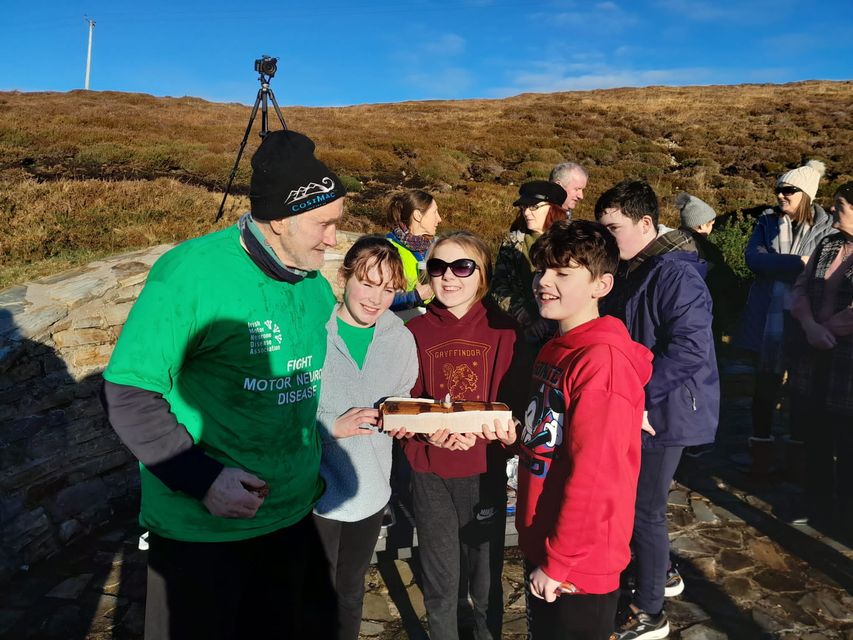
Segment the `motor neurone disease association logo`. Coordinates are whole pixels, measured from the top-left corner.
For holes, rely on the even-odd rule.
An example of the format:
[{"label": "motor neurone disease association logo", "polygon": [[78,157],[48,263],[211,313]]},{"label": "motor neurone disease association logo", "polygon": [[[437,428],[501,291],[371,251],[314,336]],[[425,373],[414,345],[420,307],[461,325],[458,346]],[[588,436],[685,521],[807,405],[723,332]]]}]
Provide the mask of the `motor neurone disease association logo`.
[{"label": "motor neurone disease association logo", "polygon": [[252,355],[264,354],[281,350],[282,336],[279,325],[270,320],[257,320],[248,322],[249,344],[249,354]]}]

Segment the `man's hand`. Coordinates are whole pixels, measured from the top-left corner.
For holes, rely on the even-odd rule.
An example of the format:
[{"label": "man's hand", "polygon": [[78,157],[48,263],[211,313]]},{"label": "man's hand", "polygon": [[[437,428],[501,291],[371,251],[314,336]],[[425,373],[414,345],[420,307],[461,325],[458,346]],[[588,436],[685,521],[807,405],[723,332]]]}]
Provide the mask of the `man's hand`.
[{"label": "man's hand", "polygon": [[224,467],[219,474],[201,501],[212,515],[225,518],[253,518],[265,499],[254,492],[262,493],[268,489],[266,482],[239,468]]},{"label": "man's hand", "polygon": [[537,567],[530,575],[529,579],[530,583],[529,589],[532,595],[547,602],[554,602],[559,594],[558,590],[560,587],[560,581],[554,580],[545,573],[541,567]]},{"label": "man's hand", "polygon": [[810,346],[819,350],[828,350],[832,349],[836,346],[837,342],[834,334],[821,324],[815,322],[805,329],[806,338]]},{"label": "man's hand", "polygon": [[379,413],[377,409],[369,408],[360,408],[356,407],[350,409],[336,419],[332,429],[332,434],[335,438],[340,439],[358,435],[369,435],[375,431],[364,425],[378,426],[379,420]]},{"label": "man's hand", "polygon": [[641,427],[642,431],[648,432],[651,436],[655,436],[656,432],[649,422],[648,419],[648,411],[643,411],[643,418]]},{"label": "man's hand", "polygon": [[491,441],[497,440],[506,445],[512,445],[516,440],[516,431],[518,423],[514,418],[510,418],[507,423],[505,430],[498,419],[494,419],[494,430],[489,429],[488,425],[482,424],[482,434],[478,433],[475,436]]}]

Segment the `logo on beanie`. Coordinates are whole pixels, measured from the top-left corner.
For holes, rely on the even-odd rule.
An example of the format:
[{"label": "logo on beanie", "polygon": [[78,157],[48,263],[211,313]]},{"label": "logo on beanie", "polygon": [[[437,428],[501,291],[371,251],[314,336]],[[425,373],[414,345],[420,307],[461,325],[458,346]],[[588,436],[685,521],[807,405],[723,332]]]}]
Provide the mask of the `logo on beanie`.
[{"label": "logo on beanie", "polygon": [[308,185],[300,187],[291,191],[285,200],[284,204],[289,205],[314,195],[329,193],[334,190],[335,186],[334,182],[331,177],[326,176],[318,183],[312,181]]}]

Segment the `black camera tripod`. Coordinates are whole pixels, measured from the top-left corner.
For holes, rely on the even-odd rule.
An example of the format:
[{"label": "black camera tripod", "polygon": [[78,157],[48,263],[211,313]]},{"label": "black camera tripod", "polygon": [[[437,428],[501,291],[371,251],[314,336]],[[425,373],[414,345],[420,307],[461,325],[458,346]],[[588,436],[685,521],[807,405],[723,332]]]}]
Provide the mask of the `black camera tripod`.
[{"label": "black camera tripod", "polygon": [[[270,86],[270,82],[275,72],[275,63],[268,67],[261,66],[257,64],[267,58],[267,56],[256,62],[256,70],[260,71],[258,79],[261,85],[256,97],[242,141],[233,167],[230,173],[223,198],[216,216],[215,223],[221,218],[224,210],[224,205],[237,172],[239,163],[243,153],[259,107],[261,107],[261,129],[259,136],[263,139],[269,134],[268,119],[268,99],[271,101],[283,129],[288,129],[274,94]],[[273,71],[265,74],[262,68]]]}]

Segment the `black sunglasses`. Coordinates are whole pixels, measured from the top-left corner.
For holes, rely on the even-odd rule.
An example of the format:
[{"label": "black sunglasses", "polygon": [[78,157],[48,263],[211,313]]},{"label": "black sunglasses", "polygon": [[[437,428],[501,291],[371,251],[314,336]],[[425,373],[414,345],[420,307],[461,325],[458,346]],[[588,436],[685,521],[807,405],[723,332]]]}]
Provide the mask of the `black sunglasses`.
[{"label": "black sunglasses", "polygon": [[478,267],[473,259],[458,259],[449,263],[437,258],[432,258],[427,261],[426,266],[427,273],[432,277],[442,277],[449,267],[454,275],[460,278],[466,278],[471,276]]},{"label": "black sunglasses", "polygon": [[799,188],[792,186],[780,186],[776,188],[775,193],[780,194],[780,193],[786,196],[790,196],[801,191]]}]

